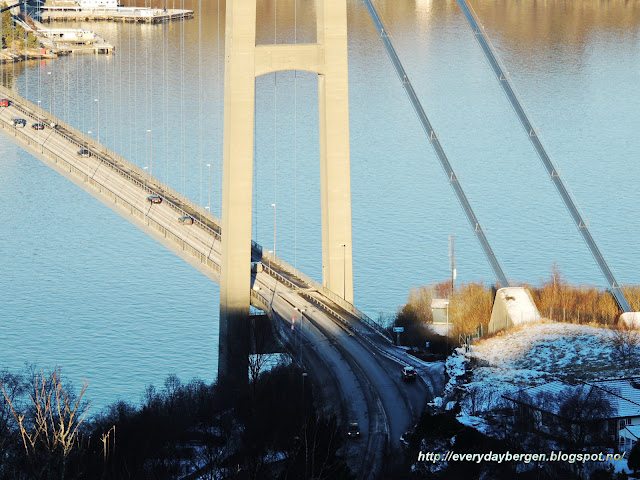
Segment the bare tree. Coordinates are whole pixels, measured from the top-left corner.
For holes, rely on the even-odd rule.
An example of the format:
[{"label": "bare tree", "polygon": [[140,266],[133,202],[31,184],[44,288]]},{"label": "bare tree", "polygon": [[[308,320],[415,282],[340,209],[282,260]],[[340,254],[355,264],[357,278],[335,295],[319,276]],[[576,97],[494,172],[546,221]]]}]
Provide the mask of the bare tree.
[{"label": "bare tree", "polygon": [[636,361],[636,352],[640,343],[640,335],[638,331],[621,320],[618,320],[618,324],[611,329],[612,334],[611,338],[612,344],[618,358],[622,363],[624,368],[632,366]]},{"label": "bare tree", "polygon": [[258,379],[269,357],[264,353],[267,347],[269,330],[268,332],[266,325],[258,324],[255,315],[249,318],[249,346],[251,355],[249,355],[249,373],[254,393]]},{"label": "bare tree", "polygon": [[36,478],[42,478],[45,473],[49,474],[53,471],[59,471],[61,480],[64,480],[67,460],[78,441],[78,430],[85,418],[90,404],[83,404],[82,400],[89,383],[84,381],[80,395],[76,398],[62,386],[61,372],[59,368],[47,376],[42,371],[33,377],[29,395],[31,408],[23,410],[17,408],[15,398],[6,384],[0,381],[0,386],[5,400],[17,425],[28,460]]},{"label": "bare tree", "polygon": [[588,442],[592,444],[600,444],[607,443],[606,435],[608,429],[602,426],[611,415],[613,407],[609,400],[609,395],[603,389],[584,384],[565,387],[559,400],[558,410],[559,424],[569,442],[578,445],[584,445]]}]

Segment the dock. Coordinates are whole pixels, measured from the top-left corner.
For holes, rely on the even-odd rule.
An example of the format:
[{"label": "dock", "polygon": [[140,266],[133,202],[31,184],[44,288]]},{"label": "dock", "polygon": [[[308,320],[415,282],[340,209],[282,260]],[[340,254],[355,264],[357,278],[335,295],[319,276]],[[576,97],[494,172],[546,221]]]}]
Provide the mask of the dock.
[{"label": "dock", "polygon": [[37,37],[42,47],[38,49],[36,55],[29,55],[28,58],[55,58],[60,55],[76,54],[81,53],[108,54],[112,54],[116,48],[113,45],[105,41],[101,36],[90,30],[82,28],[48,28],[36,20],[30,19],[28,23],[20,19],[15,19],[15,22]]},{"label": "dock", "polygon": [[101,36],[90,30],[82,28],[78,29],[72,28],[48,28],[39,28],[36,33],[44,47],[55,52],[60,51],[68,51],[72,53],[112,54],[116,48],[113,45],[105,41]]},{"label": "dock", "polygon": [[108,21],[142,23],[149,23],[153,24],[186,19],[194,17],[194,10],[178,9],[164,9],[141,7],[92,8],[84,8],[76,5],[54,6],[46,5],[41,7],[41,22],[60,21]]}]

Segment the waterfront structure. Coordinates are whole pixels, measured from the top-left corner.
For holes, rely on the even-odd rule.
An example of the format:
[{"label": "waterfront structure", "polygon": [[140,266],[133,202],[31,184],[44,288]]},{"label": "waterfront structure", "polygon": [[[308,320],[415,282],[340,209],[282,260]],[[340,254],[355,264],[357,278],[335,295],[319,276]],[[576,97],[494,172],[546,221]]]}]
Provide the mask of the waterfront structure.
[{"label": "waterfront structure", "polygon": [[49,0],[40,8],[41,22],[65,20],[82,21],[114,21],[148,23],[162,23],[168,21],[190,18],[194,15],[193,10],[183,9],[166,9],[143,7],[127,7],[119,6],[116,0],[81,0],[77,1],[59,0]]}]

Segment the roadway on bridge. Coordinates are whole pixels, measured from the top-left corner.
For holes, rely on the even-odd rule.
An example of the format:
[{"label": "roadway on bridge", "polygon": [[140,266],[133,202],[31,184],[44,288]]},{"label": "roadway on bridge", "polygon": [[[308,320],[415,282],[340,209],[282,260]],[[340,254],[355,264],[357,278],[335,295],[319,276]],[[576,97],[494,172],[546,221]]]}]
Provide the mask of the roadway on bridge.
[{"label": "roadway on bridge", "polygon": [[[293,315],[305,314],[301,326],[302,358],[315,388],[343,422],[356,421],[362,425],[363,436],[360,441],[348,443],[348,461],[361,479],[374,478],[381,472],[384,459],[393,461],[399,458],[400,437],[417,419],[426,401],[439,393],[443,385],[442,364],[422,364],[394,346],[369,324],[355,308],[336,298],[279,259],[262,257],[260,246],[254,245],[254,254],[263,264],[262,271],[253,275],[252,303],[267,312],[279,324],[284,343],[299,347],[291,337],[289,326]],[[213,280],[219,283],[220,261],[220,229],[218,220],[211,214],[147,173],[14,93],[2,88],[0,95],[11,98],[12,106],[0,108],[0,132],[47,165],[82,188]],[[426,380],[404,385],[401,379],[401,367],[408,364],[416,366]],[[36,131],[29,126],[37,121],[59,126]],[[27,128],[14,128],[12,117],[26,118]],[[189,214],[194,220],[193,225],[179,223],[178,218]],[[162,204],[152,204],[147,198],[153,194],[162,196]],[[81,147],[92,151],[91,157],[81,157],[77,152]]]}]

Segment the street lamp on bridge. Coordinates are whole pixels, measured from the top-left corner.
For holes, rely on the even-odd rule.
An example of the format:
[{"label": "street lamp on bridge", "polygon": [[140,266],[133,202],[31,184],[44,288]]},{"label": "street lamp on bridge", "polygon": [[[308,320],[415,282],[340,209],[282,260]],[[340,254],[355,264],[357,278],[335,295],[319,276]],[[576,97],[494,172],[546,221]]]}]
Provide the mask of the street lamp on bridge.
[{"label": "street lamp on bridge", "polygon": [[49,94],[50,92],[49,99],[49,112],[53,115],[52,95],[52,76],[51,78],[52,72],[48,70],[47,74],[49,78]]},{"label": "street lamp on bridge", "polygon": [[98,107],[98,111],[97,132],[97,140],[99,144],[100,142],[100,106],[99,99],[96,98],[95,100],[94,98],[94,102],[96,102]]},{"label": "street lamp on bridge", "polygon": [[271,206],[273,207],[274,211],[274,237],[273,248],[273,252],[274,258],[276,255],[276,219],[277,205],[276,203],[272,203]]},{"label": "street lamp on bridge", "polygon": [[149,157],[150,163],[150,174],[152,177],[152,168],[153,162],[152,164],[153,159],[152,154],[152,130],[150,129],[145,130],[150,134],[150,153]]},{"label": "street lamp on bridge", "polygon": [[211,206],[211,164],[209,163],[205,165],[208,167],[208,205],[206,208],[210,210]]},{"label": "street lamp on bridge", "polygon": [[296,309],[300,314],[300,327],[298,331],[297,337],[299,348],[299,360],[301,366],[302,364],[302,337],[301,339],[302,334],[304,319],[304,313],[305,313],[307,309],[305,308],[300,308],[296,307]]},{"label": "street lamp on bridge", "polygon": [[343,247],[343,299],[346,299],[346,243],[342,243],[338,245],[342,247]]}]

